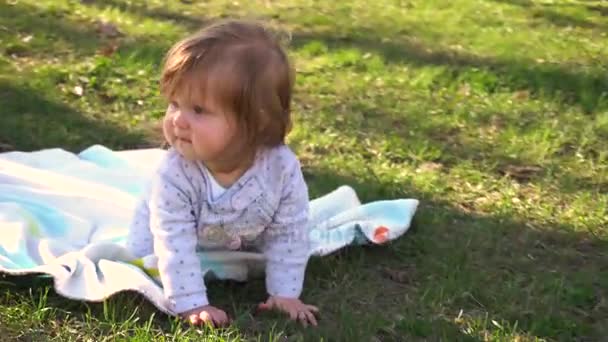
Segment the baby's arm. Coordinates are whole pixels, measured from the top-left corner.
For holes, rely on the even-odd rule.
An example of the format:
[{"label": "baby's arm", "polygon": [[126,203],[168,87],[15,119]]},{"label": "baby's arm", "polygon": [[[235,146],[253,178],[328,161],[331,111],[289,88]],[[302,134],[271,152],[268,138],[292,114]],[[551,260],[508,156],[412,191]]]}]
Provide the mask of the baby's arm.
[{"label": "baby's arm", "polygon": [[298,160],[294,160],[293,164],[287,170],[279,206],[271,224],[264,233],[263,246],[263,251],[267,260],[266,267],[266,285],[268,293],[272,296],[287,298],[298,298],[302,291],[306,267],[309,257],[309,235],[308,226],[309,202],[308,189],[303,177]]},{"label": "baby's arm", "polygon": [[263,240],[263,251],[267,260],[266,267],[266,287],[270,296],[267,301],[258,305],[258,310],[278,309],[288,314],[292,320],[299,320],[305,327],[309,324],[318,325],[315,315],[319,312],[317,307],[303,303],[299,298],[302,291],[306,267],[309,257],[309,229],[308,225],[309,203],[308,191],[298,162],[294,159],[292,166],[286,168],[287,172],[284,177],[282,193],[279,206],[271,224],[264,233]]},{"label": "baby's arm", "polygon": [[161,168],[153,181],[150,199],[150,227],[154,242],[154,250],[158,260],[158,267],[165,294],[170,308],[174,313],[183,313],[209,304],[207,296],[199,259],[196,253],[197,239],[197,230],[195,213],[192,208],[196,201],[193,187],[183,169],[184,165],[179,159],[174,158]]}]

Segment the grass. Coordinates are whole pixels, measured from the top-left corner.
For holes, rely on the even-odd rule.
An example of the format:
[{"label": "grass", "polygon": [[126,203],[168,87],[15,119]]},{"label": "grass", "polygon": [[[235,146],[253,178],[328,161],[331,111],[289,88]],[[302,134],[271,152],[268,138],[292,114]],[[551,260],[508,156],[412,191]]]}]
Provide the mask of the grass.
[{"label": "grass", "polygon": [[[0,335],[10,340],[225,340],[326,340],[599,341],[608,336],[608,73],[608,6],[601,1],[464,0],[320,1],[301,0],[248,2],[244,1],[21,0],[0,2],[0,149],[31,150],[57,146],[76,152],[97,142],[116,149],[158,146],[160,140],[152,127],[164,111],[157,87],[161,57],[172,42],[211,19],[221,17],[259,17],[291,33],[290,47],[298,72],[295,112],[297,123],[289,142],[301,157],[313,198],[345,183],[352,185],[365,201],[403,197],[415,197],[422,201],[413,231],[389,246],[350,248],[310,263],[303,299],[321,307],[322,319],[319,329],[303,329],[277,316],[252,317],[250,309],[265,296],[263,282],[211,284],[210,297],[237,319],[229,331],[202,331],[182,326],[133,294],[120,294],[100,304],[69,301],[55,294],[48,279],[4,278],[0,284]],[[99,31],[98,21],[114,24]]]}]

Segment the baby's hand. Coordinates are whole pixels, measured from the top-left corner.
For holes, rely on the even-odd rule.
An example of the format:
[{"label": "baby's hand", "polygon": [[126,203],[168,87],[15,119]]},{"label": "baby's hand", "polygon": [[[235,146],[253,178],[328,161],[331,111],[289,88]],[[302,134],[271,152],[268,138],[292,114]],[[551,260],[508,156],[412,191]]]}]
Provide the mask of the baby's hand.
[{"label": "baby's hand", "polygon": [[317,321],[315,316],[319,311],[317,307],[305,304],[296,298],[289,298],[274,296],[270,296],[267,301],[258,305],[258,311],[277,309],[288,314],[292,320],[298,320],[306,327],[309,323],[317,327]]},{"label": "baby's hand", "polygon": [[191,323],[195,325],[204,324],[210,324],[216,327],[220,327],[228,325],[230,323],[230,319],[224,311],[210,305],[206,305],[180,314],[183,319],[187,319]]}]

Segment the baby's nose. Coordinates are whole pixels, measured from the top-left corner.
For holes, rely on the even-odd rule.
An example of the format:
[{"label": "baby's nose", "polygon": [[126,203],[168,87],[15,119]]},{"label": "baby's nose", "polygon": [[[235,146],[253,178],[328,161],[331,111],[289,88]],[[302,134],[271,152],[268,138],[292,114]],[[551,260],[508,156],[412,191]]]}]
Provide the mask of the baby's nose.
[{"label": "baby's nose", "polygon": [[173,118],[173,124],[178,127],[181,128],[186,128],[188,127],[188,123],[186,118],[184,114],[181,110],[179,110],[175,112]]}]

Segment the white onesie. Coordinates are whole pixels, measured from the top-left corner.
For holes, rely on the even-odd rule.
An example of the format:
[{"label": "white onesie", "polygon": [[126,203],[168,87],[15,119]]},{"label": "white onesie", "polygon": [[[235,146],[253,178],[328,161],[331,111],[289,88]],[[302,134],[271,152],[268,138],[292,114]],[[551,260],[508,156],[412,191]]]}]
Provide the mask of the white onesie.
[{"label": "white onesie", "polygon": [[157,257],[160,276],[169,305],[173,312],[179,313],[209,304],[199,258],[196,253],[197,249],[219,241],[229,250],[249,246],[260,250],[266,257],[266,285],[269,295],[296,298],[301,294],[305,271],[309,255],[309,229],[308,225],[309,205],[308,191],[296,156],[286,145],[273,148],[263,148],[258,151],[253,166],[231,186],[225,189],[220,186],[201,163],[185,160],[173,149],[168,150],[147,192],[138,206],[131,225],[127,245],[136,256],[141,257],[155,253]]}]

